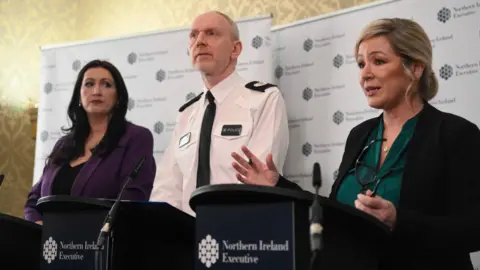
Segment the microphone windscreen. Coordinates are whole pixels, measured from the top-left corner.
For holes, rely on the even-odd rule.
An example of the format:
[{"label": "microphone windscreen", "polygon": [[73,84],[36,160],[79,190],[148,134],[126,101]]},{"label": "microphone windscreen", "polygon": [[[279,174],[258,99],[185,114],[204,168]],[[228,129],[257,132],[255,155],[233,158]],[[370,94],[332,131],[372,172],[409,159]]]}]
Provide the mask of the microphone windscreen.
[{"label": "microphone windscreen", "polygon": [[313,186],[318,187],[316,186],[321,187],[322,183],[321,175],[321,171],[320,164],[317,162],[315,162],[313,168],[313,175],[312,180]]}]

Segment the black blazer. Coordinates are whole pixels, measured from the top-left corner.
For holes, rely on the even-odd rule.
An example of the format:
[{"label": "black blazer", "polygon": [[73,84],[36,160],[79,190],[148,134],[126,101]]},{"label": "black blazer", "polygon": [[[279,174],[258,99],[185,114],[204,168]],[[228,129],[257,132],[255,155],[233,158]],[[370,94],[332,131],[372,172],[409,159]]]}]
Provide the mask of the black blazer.
[{"label": "black blazer", "polygon": [[[475,170],[480,166],[480,130],[476,125],[458,116],[440,111],[425,102],[424,109],[420,112],[414,135],[410,141],[403,176],[399,203],[397,211],[397,223],[393,231],[390,245],[385,250],[382,269],[398,269],[413,270],[417,269],[454,270],[473,269],[468,253],[480,250],[480,173]],[[348,136],[337,179],[334,183],[330,197],[335,198],[340,184],[349,170],[353,168],[357,157],[364,146],[370,133],[382,119],[382,115],[376,118],[368,120],[353,128]]]}]

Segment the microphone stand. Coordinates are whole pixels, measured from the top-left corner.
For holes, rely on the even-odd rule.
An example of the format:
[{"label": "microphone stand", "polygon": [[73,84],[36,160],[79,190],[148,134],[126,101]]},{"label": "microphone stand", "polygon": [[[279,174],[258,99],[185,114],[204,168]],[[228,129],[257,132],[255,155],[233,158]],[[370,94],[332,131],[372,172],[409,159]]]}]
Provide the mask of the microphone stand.
[{"label": "microphone stand", "polygon": [[[134,169],[125,182],[118,196],[107,215],[104,221],[98,237],[96,246],[95,255],[95,270],[104,270],[102,261],[103,257],[103,251],[106,239],[111,237],[111,229],[113,226],[118,209],[122,195],[126,187],[129,183],[132,180],[136,177],[139,171],[143,164],[145,157],[142,157]],[[108,270],[108,258],[105,270]]]},{"label": "microphone stand", "polygon": [[309,269],[312,270],[314,267],[319,251],[323,248],[322,237],[323,228],[322,224],[323,218],[323,210],[318,199],[320,186],[321,186],[321,176],[320,167],[318,163],[314,164],[313,181],[313,185],[315,188],[315,196],[312,204],[310,209],[311,213],[310,235],[311,249],[311,257]]}]

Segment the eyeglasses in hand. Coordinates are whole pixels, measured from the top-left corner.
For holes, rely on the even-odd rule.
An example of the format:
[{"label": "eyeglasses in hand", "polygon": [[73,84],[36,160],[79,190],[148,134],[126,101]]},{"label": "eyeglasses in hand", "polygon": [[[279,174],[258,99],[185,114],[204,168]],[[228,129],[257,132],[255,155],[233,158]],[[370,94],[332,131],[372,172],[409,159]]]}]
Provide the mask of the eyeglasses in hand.
[{"label": "eyeglasses in hand", "polygon": [[375,139],[368,143],[363,149],[360,153],[356,161],[355,168],[355,177],[358,183],[362,186],[361,193],[365,194],[370,184],[375,183],[374,187],[372,191],[371,197],[375,196],[378,190],[379,185],[383,179],[392,173],[399,170],[392,169],[390,170],[380,178],[378,177],[377,164],[372,165],[364,163],[364,157],[368,150],[376,143],[381,143],[387,140],[384,137],[379,139]]}]

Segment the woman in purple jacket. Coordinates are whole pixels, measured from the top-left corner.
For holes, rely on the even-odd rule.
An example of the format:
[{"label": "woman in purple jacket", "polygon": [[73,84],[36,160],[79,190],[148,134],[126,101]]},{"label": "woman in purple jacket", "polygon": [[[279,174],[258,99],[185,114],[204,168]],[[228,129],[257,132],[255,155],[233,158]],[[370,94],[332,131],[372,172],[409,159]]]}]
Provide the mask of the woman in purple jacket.
[{"label": "woman in purple jacket", "polygon": [[120,190],[130,173],[142,157],[146,159],[135,180],[130,182],[122,195],[122,199],[129,200],[148,200],[151,192],[156,171],[156,166],[153,154],[153,135],[148,129],[127,122],[126,117],[129,97],[125,83],[118,69],[106,61],[94,60],[85,65],[79,72],[68,109],[68,116],[72,124],[70,128],[62,129],[68,133],[58,140],[46,161],[42,176],[29,193],[24,210],[25,219],[42,224],[42,217],[36,207],[39,198],[50,195],[64,195],[114,199],[118,196]]}]

